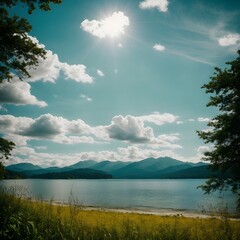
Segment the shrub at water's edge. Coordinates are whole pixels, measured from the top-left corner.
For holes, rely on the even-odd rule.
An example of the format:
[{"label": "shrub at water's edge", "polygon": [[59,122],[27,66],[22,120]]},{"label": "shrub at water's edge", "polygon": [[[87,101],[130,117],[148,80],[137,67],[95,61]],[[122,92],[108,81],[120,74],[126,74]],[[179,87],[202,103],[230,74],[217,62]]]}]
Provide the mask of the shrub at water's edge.
[{"label": "shrub at water's edge", "polygon": [[185,218],[181,216],[165,217],[152,215],[140,214],[82,210],[77,200],[71,197],[69,201],[70,206],[65,206],[55,205],[51,202],[47,204],[41,201],[37,202],[33,202],[23,199],[23,194],[16,195],[17,190],[13,188],[9,190],[3,189],[0,192],[0,239],[86,239],[111,239],[117,240],[120,239],[128,240],[155,239],[199,239],[197,240],[206,239],[239,239],[240,233],[240,224],[239,220],[232,221],[224,217],[221,219],[215,219]]}]

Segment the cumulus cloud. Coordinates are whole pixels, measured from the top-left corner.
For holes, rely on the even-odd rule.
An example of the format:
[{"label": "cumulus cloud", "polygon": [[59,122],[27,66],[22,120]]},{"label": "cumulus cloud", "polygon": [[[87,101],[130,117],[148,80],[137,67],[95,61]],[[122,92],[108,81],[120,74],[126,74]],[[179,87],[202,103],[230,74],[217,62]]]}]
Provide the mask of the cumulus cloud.
[{"label": "cumulus cloud", "polygon": [[10,115],[0,115],[0,132],[6,136],[17,141],[21,145],[26,145],[27,141],[32,140],[45,140],[65,144],[88,143],[105,143],[110,141],[113,139],[133,144],[137,144],[146,145],[152,148],[164,148],[171,149],[180,148],[182,147],[174,142],[179,141],[179,135],[176,133],[164,134],[157,136],[154,135],[153,128],[144,125],[147,123],[153,123],[160,126],[166,123],[173,123],[177,117],[167,113],[163,114],[155,113],[154,114],[137,117],[129,115],[125,116],[126,117],[120,115],[113,117],[110,125],[90,126],[81,119],[73,120],[69,120],[62,117],[45,114],[37,118],[23,118]]},{"label": "cumulus cloud", "polygon": [[59,76],[61,68],[60,66],[60,62],[57,54],[53,54],[53,52],[49,50],[46,50],[46,57],[45,59],[41,58],[38,59],[38,66],[34,68],[29,68],[28,71],[31,77],[27,79],[30,82],[40,81],[40,80],[44,82],[50,82],[54,83],[57,79]]},{"label": "cumulus cloud", "polygon": [[125,117],[121,116],[115,116],[112,120],[111,124],[108,128],[109,137],[114,139],[132,142],[135,143],[142,143],[149,142],[149,141],[153,136],[153,132],[152,128],[148,127],[144,127],[144,122],[139,119],[135,117],[129,115]]},{"label": "cumulus cloud", "polygon": [[0,84],[0,103],[3,104],[25,105],[35,105],[40,107],[44,107],[48,104],[44,101],[39,101],[36,97],[31,94],[31,87],[29,83],[22,81],[21,81],[15,77],[10,81],[12,82],[5,81]]},{"label": "cumulus cloud", "polygon": [[138,118],[143,121],[153,123],[157,125],[162,125],[167,123],[171,123],[175,122],[178,118],[179,117],[169,113],[163,113],[163,114],[156,112],[153,113],[153,114],[141,116],[139,117]]},{"label": "cumulus cloud", "polygon": [[179,140],[179,134],[175,133],[173,134],[164,134],[160,135],[157,137],[152,138],[148,144],[149,147],[154,148],[159,148],[176,149],[180,149],[183,147],[180,145],[173,142],[175,142]]},{"label": "cumulus cloud", "polygon": [[140,1],[139,7],[142,9],[147,9],[156,8],[161,12],[167,12],[168,8],[169,2],[168,0],[146,0],[141,2]]},{"label": "cumulus cloud", "polygon": [[19,133],[21,133],[21,135],[32,137],[45,138],[51,138],[61,133],[64,126],[63,127],[63,123],[64,119],[61,117],[57,117],[53,116],[50,114],[45,114],[38,118],[33,121],[27,128],[19,130]]},{"label": "cumulus cloud", "polygon": [[63,72],[65,76],[65,79],[69,79],[74,80],[77,82],[87,83],[91,83],[93,82],[93,78],[89,75],[86,72],[86,66],[81,64],[78,64],[70,65],[66,63],[61,63],[60,65]]},{"label": "cumulus cloud", "polygon": [[98,68],[97,72],[98,76],[103,77],[104,75],[104,73],[100,70]]},{"label": "cumulus cloud", "polygon": [[240,34],[235,33],[233,34],[228,34],[218,39],[218,41],[219,45],[224,47],[234,45],[238,45],[236,44],[240,43]]},{"label": "cumulus cloud", "polygon": [[[77,82],[87,83],[91,83],[93,82],[93,78],[89,75],[87,74],[86,70],[86,66],[81,64],[75,64],[71,65],[67,63],[64,63],[59,60],[58,55],[53,53],[52,51],[45,49],[46,51],[46,55],[44,59],[39,57],[38,62],[38,66],[33,68],[33,67],[29,68],[28,70],[31,76],[27,81],[31,82],[40,81],[40,80],[46,82],[55,82],[59,76],[62,71],[63,75],[64,73],[65,79],[69,79],[73,80]],[[30,36],[29,36],[32,40],[34,42],[40,47],[45,48],[45,46],[39,42],[37,38]]]},{"label": "cumulus cloud", "polygon": [[81,23],[81,27],[84,31],[88,32],[94,36],[98,37],[99,38],[114,37],[120,34],[124,33],[125,27],[129,26],[130,22],[129,19],[123,12],[119,11],[120,12],[115,12],[110,16],[104,19],[100,20],[90,20],[86,19]]},{"label": "cumulus cloud", "polygon": [[153,47],[153,49],[157,50],[155,51],[160,51],[161,52],[165,50],[165,46],[164,46],[160,44],[155,44]]},{"label": "cumulus cloud", "polygon": [[3,133],[10,133],[14,134],[17,133],[18,129],[22,129],[26,128],[29,124],[33,123],[33,119],[26,117],[17,117],[10,115],[0,115],[0,131]]},{"label": "cumulus cloud", "polygon": [[158,137],[154,136],[153,129],[144,125],[144,122],[148,122],[153,123],[157,125],[162,125],[165,123],[170,123],[175,121],[176,117],[173,115],[167,113],[163,114],[155,113],[155,114],[137,117],[132,116],[128,115],[124,117],[120,115],[113,118],[111,124],[107,127],[106,127],[109,137],[116,140],[125,141],[134,144],[146,144],[154,148],[160,148],[158,147],[165,148],[181,148],[181,146],[172,142],[179,141],[178,134],[160,135]]},{"label": "cumulus cloud", "polygon": [[50,114],[44,114],[39,117],[34,119],[25,117],[15,117],[11,115],[0,115],[0,132],[12,139],[16,142],[21,143],[18,145],[26,145],[26,141],[35,139],[36,140],[48,140],[59,143],[65,144],[88,143],[94,143],[96,142],[91,135],[92,131],[90,126],[80,119],[71,121],[61,117],[54,116]]}]

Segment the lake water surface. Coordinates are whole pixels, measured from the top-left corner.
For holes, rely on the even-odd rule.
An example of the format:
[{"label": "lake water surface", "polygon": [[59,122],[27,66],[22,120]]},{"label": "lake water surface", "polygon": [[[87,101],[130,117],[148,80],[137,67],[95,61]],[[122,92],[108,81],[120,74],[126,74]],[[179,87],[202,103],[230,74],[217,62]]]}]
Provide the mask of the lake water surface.
[{"label": "lake water surface", "polygon": [[153,180],[131,180],[127,179],[87,180],[80,179],[72,180],[55,180],[33,179],[26,179],[22,180],[4,180],[0,181],[0,185],[7,187],[16,186],[21,186],[28,195],[30,197],[38,199],[59,201],[61,202],[68,203],[71,196],[78,199],[79,203],[86,206],[109,208],[131,209],[148,210],[152,211],[166,209],[199,212],[203,210],[215,210],[219,208],[227,207],[229,212],[235,212],[236,202],[236,198],[230,191],[226,191],[221,194],[220,193],[216,193],[209,195],[204,195],[201,189],[197,189],[197,187],[205,182],[205,180],[194,180],[190,179],[184,180],[171,180],[167,179]]}]

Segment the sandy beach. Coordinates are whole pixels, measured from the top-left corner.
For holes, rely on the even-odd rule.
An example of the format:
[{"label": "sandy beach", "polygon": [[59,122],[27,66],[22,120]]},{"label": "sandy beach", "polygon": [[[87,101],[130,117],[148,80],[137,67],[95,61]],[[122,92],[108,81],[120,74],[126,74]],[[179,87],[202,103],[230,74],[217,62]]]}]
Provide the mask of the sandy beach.
[{"label": "sandy beach", "polygon": [[[111,208],[103,207],[91,206],[87,206],[79,205],[79,209],[86,211],[97,211],[110,212],[125,213],[129,213],[151,215],[175,217],[199,218],[207,219],[208,218],[215,218],[220,219],[227,216],[226,215],[226,214],[218,212],[201,212],[186,210],[165,209],[161,209],[133,208]],[[62,206],[67,207],[71,205],[72,204],[56,201],[44,201],[44,202]],[[239,215],[235,215],[231,214],[228,218],[232,220],[240,220],[240,219]]]}]

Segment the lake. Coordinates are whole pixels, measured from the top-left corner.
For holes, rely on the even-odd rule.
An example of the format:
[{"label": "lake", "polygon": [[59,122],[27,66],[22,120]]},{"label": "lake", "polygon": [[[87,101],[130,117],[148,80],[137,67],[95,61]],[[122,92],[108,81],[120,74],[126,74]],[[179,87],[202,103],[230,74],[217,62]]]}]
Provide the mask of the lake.
[{"label": "lake", "polygon": [[229,212],[234,213],[236,205],[236,197],[229,191],[225,191],[221,194],[218,192],[208,195],[203,194],[202,190],[196,188],[205,182],[205,180],[180,179],[174,180],[167,179],[151,180],[131,180],[127,179],[87,180],[80,179],[70,180],[56,180],[34,179],[26,179],[22,180],[4,180],[0,181],[0,185],[5,187],[20,186],[18,191],[23,191],[28,197],[45,200],[52,200],[65,203],[68,203],[71,196],[78,199],[79,205],[108,208],[133,209],[152,211],[157,210],[163,210],[200,212],[205,209],[205,210],[210,211],[225,207],[227,206]]}]

